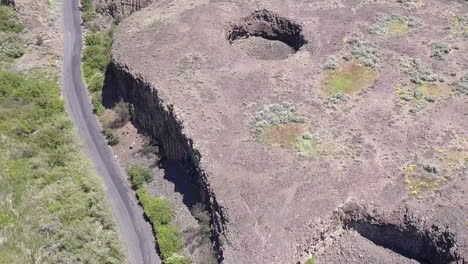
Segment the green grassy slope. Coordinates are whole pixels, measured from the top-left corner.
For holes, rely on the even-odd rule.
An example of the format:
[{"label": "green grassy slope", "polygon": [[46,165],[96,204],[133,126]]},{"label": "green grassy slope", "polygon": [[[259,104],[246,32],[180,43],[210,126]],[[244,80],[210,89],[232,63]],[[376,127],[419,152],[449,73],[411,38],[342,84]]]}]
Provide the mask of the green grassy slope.
[{"label": "green grassy slope", "polygon": [[[122,249],[122,244],[117,232],[101,182],[82,153],[71,122],[66,114],[59,86],[59,81],[56,75],[47,70],[39,70],[22,73],[10,72],[8,65],[4,64],[0,68],[0,263],[100,263],[124,263],[125,259]],[[1,34],[8,30],[8,34],[19,33],[10,30],[16,17],[9,15],[9,25],[1,28]]]}]

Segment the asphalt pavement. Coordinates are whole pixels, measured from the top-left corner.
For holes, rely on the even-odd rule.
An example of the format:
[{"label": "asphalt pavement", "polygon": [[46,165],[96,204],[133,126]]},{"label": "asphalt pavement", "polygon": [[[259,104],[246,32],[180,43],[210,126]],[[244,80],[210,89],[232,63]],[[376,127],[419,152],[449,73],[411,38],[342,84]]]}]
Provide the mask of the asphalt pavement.
[{"label": "asphalt pavement", "polygon": [[80,67],[82,43],[80,10],[78,0],[64,0],[62,5],[64,43],[62,86],[66,108],[78,132],[82,144],[90,160],[92,160],[98,174],[102,177],[117,225],[125,244],[128,263],[133,264],[157,264],[161,263],[156,251],[155,241],[150,224],[145,221],[142,209],[138,204],[135,196],[124,176],[125,174],[116,161],[113,153],[102,134],[101,129],[93,112],[87,90],[83,84]]}]

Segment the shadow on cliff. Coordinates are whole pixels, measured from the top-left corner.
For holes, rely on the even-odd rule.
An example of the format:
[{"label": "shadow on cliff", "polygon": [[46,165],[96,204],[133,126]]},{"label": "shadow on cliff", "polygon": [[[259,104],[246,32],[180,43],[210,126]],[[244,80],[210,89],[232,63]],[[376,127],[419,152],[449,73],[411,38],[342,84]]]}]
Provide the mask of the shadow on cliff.
[{"label": "shadow on cliff", "polygon": [[109,65],[106,70],[104,84],[102,92],[102,102],[104,107],[108,109],[110,109],[114,107],[121,99],[118,93],[117,79],[112,71],[112,67]]},{"label": "shadow on cliff", "polygon": [[[200,191],[200,187],[197,182],[196,179],[189,171],[186,167],[184,162],[179,160],[168,160],[163,157],[160,157],[161,159],[158,164],[154,164],[164,171],[164,178],[174,184],[175,192],[182,194],[184,204],[189,208],[191,208],[198,203],[202,203],[202,199]],[[104,85],[102,93],[102,100],[104,107],[109,109],[114,107],[121,100],[128,102],[128,98],[122,98],[118,91],[118,81],[112,69],[112,65],[106,69]],[[151,137],[143,127],[132,119],[131,122],[136,127],[138,134],[151,138]]]},{"label": "shadow on cliff", "polygon": [[183,202],[188,208],[192,208],[195,204],[202,203],[202,198],[200,192],[200,187],[196,182],[193,176],[190,174],[181,161],[174,161],[164,160],[159,164],[160,168],[164,170],[164,178],[170,182],[174,183],[175,189],[174,191],[180,193],[183,197]]}]

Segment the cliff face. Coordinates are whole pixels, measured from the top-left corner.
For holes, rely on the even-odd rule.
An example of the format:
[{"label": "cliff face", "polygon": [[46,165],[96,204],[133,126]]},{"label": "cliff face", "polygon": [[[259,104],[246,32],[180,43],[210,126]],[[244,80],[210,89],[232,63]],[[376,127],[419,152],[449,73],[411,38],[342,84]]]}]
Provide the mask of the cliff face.
[{"label": "cliff face", "polygon": [[[113,17],[119,16],[124,17],[128,16],[132,13],[146,7],[155,0],[98,0],[96,5],[99,12],[111,15]],[[4,1],[10,1],[8,0],[1,0]]]},{"label": "cliff face", "polygon": [[111,63],[109,70],[110,76],[113,82],[112,84],[118,93],[118,97],[131,105],[131,111],[132,119],[136,126],[149,136],[159,143],[161,159],[166,160],[179,161],[185,164],[185,166],[190,172],[192,182],[198,187],[203,202],[209,210],[211,216],[212,234],[212,242],[218,259],[222,261],[223,257],[221,241],[227,221],[222,208],[218,203],[206,175],[200,166],[201,155],[197,150],[193,148],[193,141],[183,131],[183,125],[178,119],[173,110],[172,105],[165,104],[158,96],[157,90],[139,76],[133,73],[125,66]]}]

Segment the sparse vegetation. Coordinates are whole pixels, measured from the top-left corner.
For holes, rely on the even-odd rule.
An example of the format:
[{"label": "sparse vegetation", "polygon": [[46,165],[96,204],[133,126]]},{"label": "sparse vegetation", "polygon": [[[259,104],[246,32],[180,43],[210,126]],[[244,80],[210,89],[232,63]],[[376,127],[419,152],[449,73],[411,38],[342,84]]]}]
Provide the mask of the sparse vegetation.
[{"label": "sparse vegetation", "polygon": [[330,102],[334,104],[338,104],[342,102],[346,102],[350,100],[350,97],[348,95],[340,93],[337,93],[333,94],[328,98]]},{"label": "sparse vegetation", "polygon": [[182,240],[180,232],[173,222],[174,213],[167,199],[152,197],[144,187],[137,190],[137,196],[143,207],[145,213],[149,219],[155,231],[158,245],[164,264],[187,263],[191,263],[190,258],[183,256],[179,254],[182,248]]},{"label": "sparse vegetation", "polygon": [[260,136],[263,133],[269,128],[275,126],[293,124],[304,124],[306,121],[305,117],[304,117],[299,113],[294,105],[287,103],[282,103],[280,104],[272,104],[264,106],[261,110],[256,113],[253,119],[252,124],[252,131],[256,136]]},{"label": "sparse vegetation", "polygon": [[24,42],[21,33],[24,27],[17,19],[14,10],[10,7],[4,6],[0,6],[0,67],[5,67],[15,59],[20,57],[25,53],[23,48]]},{"label": "sparse vegetation", "polygon": [[15,14],[14,10],[10,7],[0,5],[0,32],[5,32],[20,33],[24,28],[24,26],[20,23],[18,21]]},{"label": "sparse vegetation", "polygon": [[81,155],[71,124],[65,113],[57,78],[45,72],[16,73],[0,70],[0,149],[0,229],[2,244],[0,251],[0,263],[33,263],[40,257],[44,263],[67,263],[79,260],[85,263],[123,263],[125,258],[122,252],[121,244],[99,179]]},{"label": "sparse vegetation", "polygon": [[147,182],[151,181],[153,177],[152,178],[151,170],[148,168],[142,165],[138,164],[133,164],[128,170],[128,175],[131,183],[134,189],[138,189],[142,187],[145,182]]},{"label": "sparse vegetation", "polygon": [[400,99],[408,103],[409,103],[410,107],[409,112],[415,113],[421,111],[431,103],[435,102],[440,95],[447,93],[449,89],[446,85],[442,84],[428,83],[427,82],[420,85],[403,91],[399,88],[396,93],[400,94]]},{"label": "sparse vegetation", "polygon": [[386,35],[389,36],[401,35],[406,33],[412,28],[417,27],[418,23],[412,18],[404,16],[396,15],[390,15],[384,14],[386,15],[380,15],[375,18],[370,30],[371,33],[382,36]]},{"label": "sparse vegetation", "polygon": [[404,59],[400,60],[400,64],[403,68],[403,71],[408,74],[409,74],[410,78],[410,80],[412,83],[421,85],[424,82],[435,82],[438,80],[438,76],[425,68],[423,65],[421,60],[417,58],[411,58],[407,59]]},{"label": "sparse vegetation", "polygon": [[450,53],[451,49],[449,45],[447,43],[441,42],[435,42],[430,45],[432,53],[431,54],[431,58],[433,58],[439,60],[444,60],[446,56]]},{"label": "sparse vegetation", "polygon": [[374,70],[379,69],[382,55],[379,51],[367,42],[359,39],[350,39],[347,43],[351,44],[351,50],[350,54],[344,57],[346,60],[350,60],[355,59],[362,65],[370,68]]},{"label": "sparse vegetation", "polygon": [[304,156],[308,156],[312,154],[318,154],[317,145],[320,143],[317,136],[306,131],[301,136],[296,138],[294,143],[293,144],[294,149],[295,149],[298,154]]},{"label": "sparse vegetation", "polygon": [[463,38],[468,39],[468,16],[465,15],[465,16],[453,14],[451,15],[450,16],[451,21],[450,25],[451,24],[450,30],[451,28],[451,33],[455,35],[461,35]]},{"label": "sparse vegetation", "polygon": [[326,70],[337,70],[338,68],[338,61],[336,57],[335,56],[332,56],[328,57],[323,67],[325,71]]},{"label": "sparse vegetation", "polygon": [[455,90],[465,95],[468,95],[468,74],[463,77],[462,77],[460,81],[457,85]]}]

